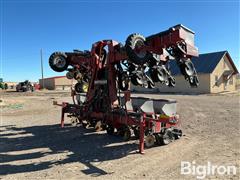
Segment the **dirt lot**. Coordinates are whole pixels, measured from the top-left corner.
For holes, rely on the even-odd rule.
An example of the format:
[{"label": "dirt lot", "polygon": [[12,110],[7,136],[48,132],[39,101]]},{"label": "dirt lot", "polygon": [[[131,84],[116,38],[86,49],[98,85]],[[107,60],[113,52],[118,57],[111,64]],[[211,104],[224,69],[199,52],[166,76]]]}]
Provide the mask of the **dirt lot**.
[{"label": "dirt lot", "polygon": [[180,169],[181,161],[194,161],[200,165],[206,165],[208,161],[215,165],[233,165],[238,166],[237,175],[226,176],[216,175],[209,175],[206,179],[239,179],[240,136],[239,111],[239,95],[159,95],[143,95],[147,96],[176,99],[178,102],[178,112],[182,120],[182,127],[184,134],[182,138],[166,146],[158,146],[146,150],[144,155],[136,154],[138,141],[134,140],[127,142],[123,142],[119,136],[110,136],[103,132],[95,132],[78,127],[74,127],[69,124],[63,129],[59,128],[60,112],[60,107],[56,107],[52,105],[52,100],[70,100],[69,92],[52,92],[36,92],[32,93],[0,92],[3,102],[1,103],[0,146],[0,179],[89,179],[93,177],[100,179],[196,179],[196,176],[190,175],[180,175]]}]

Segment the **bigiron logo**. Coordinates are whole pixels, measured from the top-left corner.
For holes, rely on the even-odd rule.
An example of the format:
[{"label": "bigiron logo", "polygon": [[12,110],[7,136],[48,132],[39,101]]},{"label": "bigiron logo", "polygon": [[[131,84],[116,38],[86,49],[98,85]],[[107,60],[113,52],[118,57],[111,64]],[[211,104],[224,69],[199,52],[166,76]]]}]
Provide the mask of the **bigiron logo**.
[{"label": "bigiron logo", "polygon": [[206,162],[208,163],[204,165],[197,165],[195,161],[190,162],[186,161],[181,161],[181,174],[184,175],[191,175],[196,176],[197,179],[203,179],[207,177],[207,176],[216,175],[224,176],[229,175],[236,175],[237,173],[237,167],[232,165],[227,165],[229,166],[223,165],[214,165],[210,162]]}]

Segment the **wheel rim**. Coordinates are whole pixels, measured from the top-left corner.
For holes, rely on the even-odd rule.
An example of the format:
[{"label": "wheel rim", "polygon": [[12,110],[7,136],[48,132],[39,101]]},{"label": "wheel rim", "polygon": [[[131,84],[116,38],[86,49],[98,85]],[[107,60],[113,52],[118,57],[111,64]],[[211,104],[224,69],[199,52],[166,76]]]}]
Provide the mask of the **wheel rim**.
[{"label": "wheel rim", "polygon": [[60,56],[56,56],[53,61],[53,64],[58,68],[64,68],[66,64],[66,59],[64,57]]}]

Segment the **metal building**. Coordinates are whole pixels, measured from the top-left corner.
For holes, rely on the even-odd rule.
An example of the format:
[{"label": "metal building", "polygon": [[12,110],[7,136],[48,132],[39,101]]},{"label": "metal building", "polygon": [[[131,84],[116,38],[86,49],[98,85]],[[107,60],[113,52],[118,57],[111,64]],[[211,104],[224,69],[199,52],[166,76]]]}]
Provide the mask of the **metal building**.
[{"label": "metal building", "polygon": [[44,88],[50,90],[68,90],[75,84],[76,84],[77,81],[73,79],[74,80],[70,80],[65,77],[67,76],[54,76],[56,77],[52,77],[41,79],[39,79],[39,82],[41,89]]}]

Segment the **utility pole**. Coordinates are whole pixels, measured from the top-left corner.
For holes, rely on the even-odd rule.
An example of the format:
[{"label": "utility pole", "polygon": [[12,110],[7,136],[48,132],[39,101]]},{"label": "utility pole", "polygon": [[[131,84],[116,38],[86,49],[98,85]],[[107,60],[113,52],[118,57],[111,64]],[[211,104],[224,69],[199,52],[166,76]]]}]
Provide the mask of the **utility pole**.
[{"label": "utility pole", "polygon": [[41,62],[41,67],[42,81],[42,89],[44,89],[44,82],[43,69],[43,60],[42,49],[40,50]]}]

